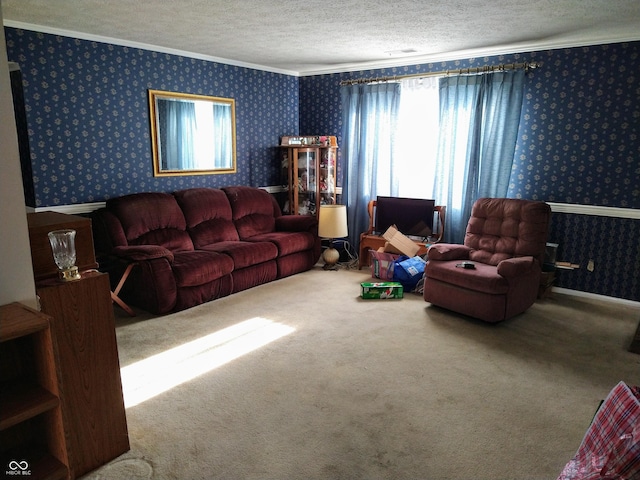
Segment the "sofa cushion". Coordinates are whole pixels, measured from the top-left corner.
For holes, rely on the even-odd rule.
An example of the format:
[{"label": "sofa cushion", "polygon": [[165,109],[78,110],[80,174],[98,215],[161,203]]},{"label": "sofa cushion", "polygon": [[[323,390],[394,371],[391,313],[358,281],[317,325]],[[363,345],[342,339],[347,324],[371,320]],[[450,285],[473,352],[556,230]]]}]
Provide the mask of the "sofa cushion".
[{"label": "sofa cushion", "polygon": [[277,260],[278,272],[278,279],[311,269],[317,263],[318,257],[311,251],[307,250],[284,256],[280,256]]},{"label": "sofa cushion", "polygon": [[273,232],[271,233],[261,234],[252,236],[248,240],[252,242],[270,242],[276,245],[278,250],[278,256],[280,257],[307,250],[313,250],[315,242],[314,236],[308,232]]},{"label": "sofa cushion", "polygon": [[209,188],[193,188],[175,192],[174,195],[183,212],[186,222],[186,227],[196,248],[201,248],[207,245],[228,241],[239,241],[239,235],[233,223],[231,206],[225,192],[219,189]]},{"label": "sofa cushion", "polygon": [[165,193],[153,192],[143,192],[107,200],[106,208],[118,218],[127,241],[128,245],[158,245],[166,248],[171,251],[193,251],[193,244],[186,230],[186,222],[181,209],[173,195]]},{"label": "sofa cushion", "polygon": [[234,293],[278,279],[278,269],[276,260],[272,260],[270,261],[261,263],[234,271],[231,275],[232,279],[233,293]]},{"label": "sofa cushion", "polygon": [[222,253],[232,258],[234,265],[234,271],[275,259],[278,255],[278,249],[274,243],[268,242],[224,241],[202,247],[205,251],[212,251]]},{"label": "sofa cushion", "polygon": [[459,288],[465,288],[474,291],[484,292],[490,294],[506,294],[510,286],[505,278],[498,274],[495,266],[488,265],[480,263],[475,264],[476,269],[468,269],[456,267],[461,261],[456,260],[448,261],[429,261],[425,267],[425,274],[429,279],[437,280],[454,285]]},{"label": "sofa cushion", "polygon": [[267,191],[253,187],[239,186],[234,187],[226,187],[222,189],[226,194],[232,209],[232,218],[240,238],[244,240],[259,235],[275,231],[275,217],[278,212],[274,212],[274,204],[272,196]]},{"label": "sofa cushion", "polygon": [[229,274],[207,283],[198,286],[188,287],[182,287],[178,289],[174,311],[182,310],[229,295],[233,292],[233,282],[232,275]]},{"label": "sofa cushion", "polygon": [[232,259],[226,255],[214,252],[197,250],[189,252],[178,252],[174,254],[174,260],[171,266],[174,274],[177,287],[190,287],[202,285],[215,280],[229,274],[233,271],[234,265]]}]

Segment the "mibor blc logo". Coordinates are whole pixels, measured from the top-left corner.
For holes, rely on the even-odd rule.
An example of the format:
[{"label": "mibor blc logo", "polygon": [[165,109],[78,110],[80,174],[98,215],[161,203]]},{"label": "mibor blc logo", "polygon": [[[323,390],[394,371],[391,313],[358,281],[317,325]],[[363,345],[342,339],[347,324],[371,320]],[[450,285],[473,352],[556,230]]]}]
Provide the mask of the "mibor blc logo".
[{"label": "mibor blc logo", "polygon": [[8,468],[5,472],[7,476],[31,476],[31,471],[29,468],[29,463],[25,460],[17,461],[19,460],[11,460],[8,464]]}]

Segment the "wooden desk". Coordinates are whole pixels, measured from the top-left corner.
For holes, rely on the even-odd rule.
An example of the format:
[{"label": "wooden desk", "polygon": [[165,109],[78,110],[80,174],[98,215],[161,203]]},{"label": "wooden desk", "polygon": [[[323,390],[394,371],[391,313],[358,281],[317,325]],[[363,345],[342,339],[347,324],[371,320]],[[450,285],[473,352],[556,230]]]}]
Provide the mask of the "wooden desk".
[{"label": "wooden desk", "polygon": [[[374,209],[376,206],[376,200],[371,200],[368,205],[369,225],[368,230],[360,235],[359,254],[359,270],[364,266],[370,266],[371,260],[368,250],[376,250],[385,245],[386,240],[380,235],[374,234],[375,229],[374,220]],[[432,243],[437,243],[443,240],[444,232],[446,206],[435,206],[433,210],[437,213],[438,219],[435,233],[436,233],[434,242],[425,242],[413,241],[418,245],[419,249],[416,255],[424,255]]]}]

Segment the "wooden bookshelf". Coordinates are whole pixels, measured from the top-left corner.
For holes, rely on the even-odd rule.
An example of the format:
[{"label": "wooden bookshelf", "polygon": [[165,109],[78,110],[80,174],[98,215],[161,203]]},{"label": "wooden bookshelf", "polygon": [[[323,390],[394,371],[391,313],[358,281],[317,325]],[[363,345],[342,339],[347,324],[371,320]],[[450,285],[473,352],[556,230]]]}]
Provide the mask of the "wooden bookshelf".
[{"label": "wooden bookshelf", "polygon": [[53,480],[70,478],[68,450],[66,444],[60,396],[59,367],[55,335],[51,328],[51,318],[17,302],[0,307],[0,382],[1,387],[0,400],[0,430],[2,434],[1,450],[2,464],[6,471],[34,479],[48,479]]}]

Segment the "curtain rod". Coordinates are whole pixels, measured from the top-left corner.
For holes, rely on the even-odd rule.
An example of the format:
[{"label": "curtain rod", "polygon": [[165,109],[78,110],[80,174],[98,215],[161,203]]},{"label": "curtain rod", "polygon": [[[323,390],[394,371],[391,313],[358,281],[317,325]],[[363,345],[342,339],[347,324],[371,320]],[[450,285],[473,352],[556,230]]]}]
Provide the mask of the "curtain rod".
[{"label": "curtain rod", "polygon": [[537,62],[525,62],[521,63],[502,64],[493,66],[474,67],[452,70],[402,75],[354,79],[350,80],[344,80],[340,82],[340,86],[359,84],[378,83],[398,81],[404,79],[413,78],[439,77],[461,75],[480,75],[489,73],[500,72],[519,69],[532,70],[540,67],[542,65]]}]

